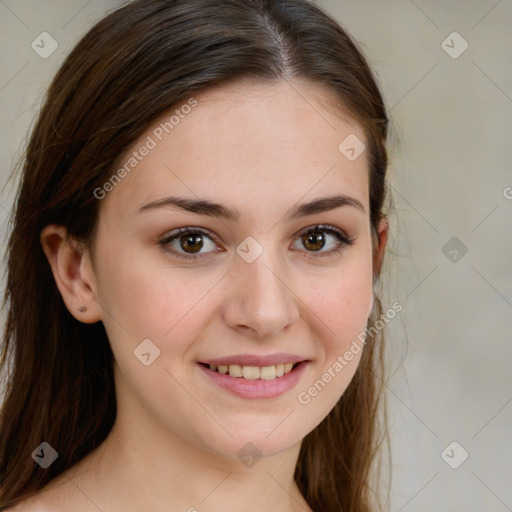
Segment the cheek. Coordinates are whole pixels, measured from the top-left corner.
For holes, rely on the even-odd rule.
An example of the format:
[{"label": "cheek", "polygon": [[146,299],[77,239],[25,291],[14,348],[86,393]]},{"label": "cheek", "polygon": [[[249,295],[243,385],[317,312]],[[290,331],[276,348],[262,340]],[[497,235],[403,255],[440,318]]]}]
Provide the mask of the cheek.
[{"label": "cheek", "polygon": [[161,351],[162,355],[171,354],[175,358],[186,351],[189,345],[198,335],[209,318],[208,313],[205,309],[208,296],[214,289],[222,275],[215,272],[203,272],[199,279],[192,269],[172,267],[163,263],[156,263],[150,259],[144,260],[143,255],[125,254],[115,261],[106,254],[99,281],[99,294],[104,313],[104,323],[114,351],[126,365],[133,365],[133,350],[145,339],[151,339]]},{"label": "cheek", "polygon": [[370,266],[354,265],[349,270],[336,273],[328,280],[323,280],[322,285],[314,289],[309,305],[312,312],[312,318],[317,317],[315,324],[317,328],[315,334],[322,347],[320,360],[315,366],[313,378],[307,383],[310,387],[301,390],[302,394],[298,397],[301,404],[308,404],[314,400],[314,407],[318,409],[320,415],[326,415],[343,394],[356,372],[364,347],[361,334],[366,330],[369,313],[373,300],[373,284]]},{"label": "cheek", "polygon": [[361,332],[365,330],[373,301],[373,284],[370,266],[360,265],[354,265],[349,269],[330,274],[329,279],[323,279],[319,285],[314,290],[313,296],[310,295],[310,306],[322,321],[326,331],[331,335],[327,337],[330,341],[329,348],[340,349]]}]

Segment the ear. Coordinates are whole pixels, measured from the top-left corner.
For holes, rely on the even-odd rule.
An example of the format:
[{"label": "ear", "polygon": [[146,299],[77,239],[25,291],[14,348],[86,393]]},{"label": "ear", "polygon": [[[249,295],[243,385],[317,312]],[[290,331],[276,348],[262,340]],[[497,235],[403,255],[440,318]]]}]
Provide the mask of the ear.
[{"label": "ear", "polygon": [[387,217],[383,216],[379,224],[376,243],[375,245],[373,257],[373,269],[374,277],[377,278],[380,274],[383,263],[386,245],[387,243],[389,231],[389,223]]},{"label": "ear", "polygon": [[[383,216],[379,224],[377,234],[373,233],[372,237],[374,246],[373,255],[373,269],[374,283],[379,278],[384,258],[385,250],[388,238],[389,230],[389,224],[387,217]],[[373,309],[375,296],[372,292],[372,297],[371,306],[368,315],[369,317]]]},{"label": "ear", "polygon": [[[84,323],[94,323],[102,319],[100,303],[95,299],[96,293],[96,282],[89,252],[80,242],[73,238],[68,237],[67,227],[53,224],[47,226],[41,231],[40,240],[44,251],[51,267],[56,284],[69,311],[76,319]],[[83,312],[78,311],[83,307],[87,309]]]}]

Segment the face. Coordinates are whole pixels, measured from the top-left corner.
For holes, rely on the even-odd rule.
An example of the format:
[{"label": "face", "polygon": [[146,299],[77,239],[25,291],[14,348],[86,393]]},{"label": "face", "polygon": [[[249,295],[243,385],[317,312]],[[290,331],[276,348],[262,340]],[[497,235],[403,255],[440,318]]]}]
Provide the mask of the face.
[{"label": "face", "polygon": [[362,353],[352,349],[352,359],[343,357],[366,326],[372,306],[372,244],[369,217],[368,163],[365,151],[356,160],[347,158],[337,147],[350,134],[366,141],[359,124],[335,110],[332,97],[319,86],[282,82],[272,85],[230,85],[207,90],[158,119],[123,158],[116,170],[126,164],[122,179],[102,198],[93,262],[96,287],[94,291],[116,361],[118,404],[127,420],[208,451],[232,457],[250,441],[265,455],[275,454],[297,444],[328,414],[345,390],[357,367]]}]

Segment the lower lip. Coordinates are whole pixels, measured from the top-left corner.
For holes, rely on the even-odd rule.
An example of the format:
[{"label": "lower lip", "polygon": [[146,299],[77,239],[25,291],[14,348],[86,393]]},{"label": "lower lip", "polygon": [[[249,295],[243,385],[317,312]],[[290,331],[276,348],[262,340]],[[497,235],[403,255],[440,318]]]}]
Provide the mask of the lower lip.
[{"label": "lower lip", "polygon": [[204,373],[216,384],[236,395],[244,398],[259,399],[276,397],[284,393],[294,387],[298,382],[309,361],[302,361],[294,367],[292,371],[282,376],[270,380],[256,379],[252,380],[241,377],[232,377],[228,374],[222,374],[207,367],[201,364],[198,365]]}]

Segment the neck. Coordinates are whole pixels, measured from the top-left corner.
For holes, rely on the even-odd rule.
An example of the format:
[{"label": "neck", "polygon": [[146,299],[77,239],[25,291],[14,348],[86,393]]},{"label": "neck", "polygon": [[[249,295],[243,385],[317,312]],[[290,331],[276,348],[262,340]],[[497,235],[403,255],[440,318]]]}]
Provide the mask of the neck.
[{"label": "neck", "polygon": [[145,432],[125,429],[117,423],[101,448],[100,460],[92,473],[98,483],[109,482],[109,488],[123,489],[117,496],[103,496],[103,491],[90,499],[110,502],[115,499],[116,505],[112,510],[136,511],[145,510],[159,511],[180,510],[189,512],[232,511],[260,512],[264,510],[272,510],[277,512],[310,511],[293,478],[300,445],[273,456],[260,459],[247,466],[239,460],[227,459],[219,455],[194,447],[183,441],[173,440],[163,445],[147,438]]},{"label": "neck", "polygon": [[299,443],[275,455],[258,459],[257,453],[251,460],[251,448],[246,449],[250,456],[243,459],[227,457],[208,448],[191,443],[150,421],[148,416],[140,413],[134,414],[133,405],[126,409],[121,402],[118,406],[115,425],[102,445],[88,456],[72,478],[76,487],[82,491],[87,490],[87,498],[102,510],[122,510],[126,512],[149,510],[156,512],[174,510],[193,512],[235,511],[256,512],[267,510],[278,512],[311,512],[293,478],[300,448]]}]

